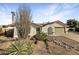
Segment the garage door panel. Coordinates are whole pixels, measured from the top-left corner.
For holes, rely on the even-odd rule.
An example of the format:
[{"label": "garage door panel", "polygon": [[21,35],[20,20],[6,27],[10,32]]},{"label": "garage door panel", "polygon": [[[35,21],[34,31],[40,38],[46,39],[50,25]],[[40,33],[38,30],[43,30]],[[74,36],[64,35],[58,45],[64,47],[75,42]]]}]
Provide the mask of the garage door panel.
[{"label": "garage door panel", "polygon": [[61,36],[65,34],[64,29],[65,28],[56,27],[55,30],[55,34]]}]

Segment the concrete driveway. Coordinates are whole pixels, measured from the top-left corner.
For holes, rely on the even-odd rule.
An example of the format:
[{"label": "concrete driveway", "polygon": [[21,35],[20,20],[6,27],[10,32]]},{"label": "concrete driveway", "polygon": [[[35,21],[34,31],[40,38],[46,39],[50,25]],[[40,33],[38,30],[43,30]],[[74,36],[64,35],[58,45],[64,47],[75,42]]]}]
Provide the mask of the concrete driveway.
[{"label": "concrete driveway", "polygon": [[73,32],[69,32],[66,34],[62,36],[69,38],[78,42],[79,42],[79,33]]}]

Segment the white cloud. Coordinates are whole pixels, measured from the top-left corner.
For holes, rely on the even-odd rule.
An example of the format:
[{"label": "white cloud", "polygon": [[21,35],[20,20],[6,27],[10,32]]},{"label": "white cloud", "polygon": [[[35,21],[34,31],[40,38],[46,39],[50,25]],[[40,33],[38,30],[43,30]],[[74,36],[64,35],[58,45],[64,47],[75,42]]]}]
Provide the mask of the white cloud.
[{"label": "white cloud", "polygon": [[48,6],[48,7],[44,9],[45,8],[41,9],[43,8],[39,9],[36,9],[34,14],[33,15],[32,21],[33,19],[34,21],[39,23],[44,22],[48,22],[50,18],[49,17],[53,15],[56,11],[56,7],[57,9],[58,5],[53,6],[55,5],[52,5]]},{"label": "white cloud", "polygon": [[[58,5],[52,5],[47,8],[48,9],[45,9],[41,10],[43,9],[39,10],[39,13],[38,10],[35,18],[34,18],[36,22],[40,23],[38,22],[42,23],[40,22],[46,22],[50,21],[50,22],[58,20],[65,22],[66,22],[67,18],[66,20],[65,16],[70,15],[72,15],[70,14],[74,12],[72,11],[76,11],[76,8],[75,7],[79,5],[77,4],[64,4],[60,5],[56,4]],[[60,6],[61,9],[59,9]]]},{"label": "white cloud", "polygon": [[0,25],[4,25],[5,23],[5,25],[13,23],[12,22],[11,9],[7,6],[3,6],[1,7],[0,8]]},{"label": "white cloud", "polygon": [[[56,4],[49,4],[51,5],[44,7],[46,8],[41,8],[41,7],[37,9],[36,8],[33,12],[33,16],[32,20],[34,20],[34,22],[41,23],[42,22],[46,22],[50,21],[51,22],[56,20],[60,20],[64,22],[66,21],[64,20],[66,15],[68,15],[72,13],[72,12],[77,10],[76,9],[75,7],[79,5],[79,4],[60,4],[62,5]],[[1,20],[0,24],[7,24],[12,23],[11,14],[12,9],[13,11],[15,10],[10,7],[6,6],[2,6],[1,8],[0,6],[0,16],[1,14],[0,18],[0,22]],[[39,7],[39,6],[38,5],[38,7]]]},{"label": "white cloud", "polygon": [[3,24],[11,24],[12,23],[11,18],[12,20],[11,14],[7,13],[3,11],[0,11],[0,16],[1,14],[0,19],[0,25]]}]

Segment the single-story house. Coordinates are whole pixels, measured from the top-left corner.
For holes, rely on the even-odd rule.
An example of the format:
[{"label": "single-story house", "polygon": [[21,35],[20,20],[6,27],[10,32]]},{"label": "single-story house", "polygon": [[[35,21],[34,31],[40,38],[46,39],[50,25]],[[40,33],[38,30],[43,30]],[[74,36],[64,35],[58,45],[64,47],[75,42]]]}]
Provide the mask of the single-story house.
[{"label": "single-story house", "polygon": [[53,21],[55,22],[50,22],[43,24],[36,24],[32,23],[30,34],[30,36],[32,36],[39,32],[43,32],[47,34],[47,35],[60,36],[61,36],[67,33],[68,31],[68,26],[62,22],[60,21]]},{"label": "single-story house", "polygon": [[[58,36],[62,36],[68,32],[68,26],[62,22],[60,21],[53,21],[55,22],[50,22],[41,24],[31,23],[31,29],[29,34],[31,37],[38,33],[39,32],[43,32],[47,34],[47,35]],[[17,32],[14,26],[10,24],[11,25],[7,25],[9,26],[5,29],[14,29],[14,33],[15,32]],[[16,33],[13,34],[15,35],[17,35],[13,37],[16,37],[18,35]]]}]

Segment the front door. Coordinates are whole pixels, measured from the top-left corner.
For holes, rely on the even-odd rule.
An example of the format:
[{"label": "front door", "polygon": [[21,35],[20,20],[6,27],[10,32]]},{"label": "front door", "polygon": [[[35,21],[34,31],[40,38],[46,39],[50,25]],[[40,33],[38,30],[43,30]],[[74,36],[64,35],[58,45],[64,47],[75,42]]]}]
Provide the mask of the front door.
[{"label": "front door", "polygon": [[52,27],[49,27],[48,30],[48,35],[52,35],[53,34],[53,30]]},{"label": "front door", "polygon": [[39,33],[40,33],[41,29],[40,28],[36,28],[36,32]]}]

